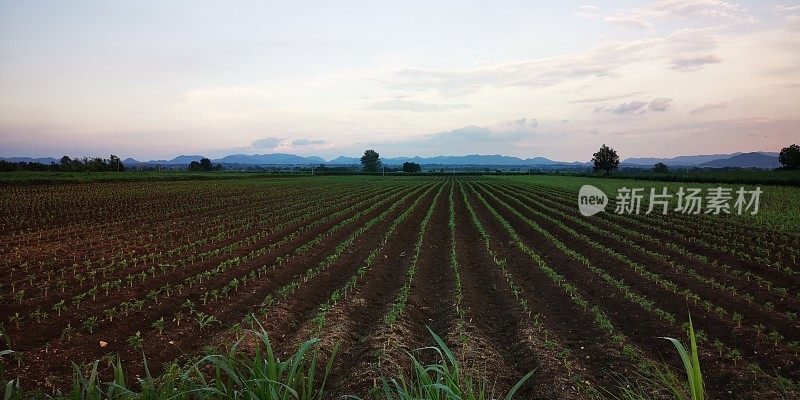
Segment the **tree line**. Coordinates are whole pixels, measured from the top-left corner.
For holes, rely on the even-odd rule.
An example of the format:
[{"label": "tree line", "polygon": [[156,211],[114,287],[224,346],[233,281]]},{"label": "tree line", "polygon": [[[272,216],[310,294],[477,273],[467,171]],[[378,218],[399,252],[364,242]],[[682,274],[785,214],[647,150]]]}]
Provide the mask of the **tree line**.
[{"label": "tree line", "polygon": [[[71,158],[65,155],[58,162],[47,165],[39,162],[11,162],[0,159],[0,172],[23,171],[78,172],[106,172],[113,171],[122,172],[126,169],[120,158],[112,154],[107,159],[96,157]],[[595,171],[601,171],[607,174],[619,168],[620,159],[615,149],[603,144],[597,152],[593,154],[591,161]],[[793,144],[780,150],[778,159],[784,170],[800,170],[800,145]],[[381,171],[383,167],[379,153],[372,149],[368,149],[360,159],[363,172],[374,173]],[[188,171],[218,171],[223,168],[220,164],[215,165],[207,158],[203,158],[199,161],[192,161],[188,166]],[[403,162],[402,171],[406,173],[421,173],[421,165],[413,162]],[[652,167],[653,172],[662,173],[668,172],[669,168],[666,164],[659,162]],[[320,166],[323,171],[324,166]]]},{"label": "tree line", "polygon": [[0,159],[0,172],[23,171],[39,171],[62,172],[108,172],[113,171],[122,172],[126,169],[120,158],[112,154],[108,159],[96,157],[71,158],[65,155],[56,163],[45,164],[38,162],[11,162]]},{"label": "tree line", "polygon": [[[379,153],[372,149],[370,149],[365,151],[364,155],[360,159],[363,171],[369,173],[375,173],[380,171],[383,167]],[[421,172],[421,165],[413,162],[404,162],[402,165],[402,171],[406,173],[417,173]]]},{"label": "tree line", "polygon": [[[620,159],[616,151],[604,143],[598,151],[592,155],[593,170],[597,172],[603,172],[607,174],[619,168]],[[778,159],[782,165],[781,169],[786,170],[800,170],[800,146],[793,144],[780,151]],[[379,172],[382,168],[382,164],[380,158],[379,153],[372,149],[365,151],[364,155],[360,159],[363,171],[369,173]],[[411,162],[405,162],[402,167],[402,171],[408,173],[417,173],[421,171],[421,165]],[[664,162],[658,162],[652,167],[652,171],[658,173],[665,173],[669,172],[669,168]]]},{"label": "tree line", "polygon": [[[593,154],[592,160],[594,172],[601,171],[607,174],[618,168],[620,160],[616,151],[604,143],[599,150]],[[800,147],[796,143],[782,149],[779,154],[778,160],[782,166],[780,169],[787,170],[800,170]],[[658,162],[652,168],[653,172],[661,173],[665,173],[669,171],[669,167],[662,162]]]},{"label": "tree line", "polygon": [[192,161],[188,167],[189,171],[218,171],[222,169],[221,164],[213,165],[209,158],[203,158],[199,161]]},{"label": "tree line", "polygon": [[[113,154],[108,158],[93,157],[73,158],[65,155],[56,163],[45,164],[36,161],[32,162],[11,162],[4,160],[0,160],[0,172],[25,171],[60,172],[122,172],[126,171],[126,167],[119,157]],[[220,164],[213,165],[209,158],[203,158],[199,161],[192,161],[188,166],[188,171],[218,171],[222,169]]]}]

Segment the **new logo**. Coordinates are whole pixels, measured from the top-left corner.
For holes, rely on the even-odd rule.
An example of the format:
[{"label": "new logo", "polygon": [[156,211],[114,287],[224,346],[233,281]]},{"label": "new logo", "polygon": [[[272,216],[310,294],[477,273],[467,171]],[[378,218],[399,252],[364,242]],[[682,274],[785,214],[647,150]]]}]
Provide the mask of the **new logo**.
[{"label": "new logo", "polygon": [[584,216],[591,216],[603,211],[604,211],[608,203],[608,198],[603,191],[591,185],[584,185],[579,189],[578,200],[578,205],[580,213]]}]

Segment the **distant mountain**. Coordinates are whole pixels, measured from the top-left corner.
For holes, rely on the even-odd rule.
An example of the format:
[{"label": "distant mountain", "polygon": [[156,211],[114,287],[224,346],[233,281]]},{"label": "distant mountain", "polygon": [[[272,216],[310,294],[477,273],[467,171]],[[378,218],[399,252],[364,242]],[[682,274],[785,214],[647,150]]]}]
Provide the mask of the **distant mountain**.
[{"label": "distant mountain", "polygon": [[[499,155],[476,155],[454,156],[416,157],[402,157],[386,159],[384,162],[389,165],[396,164],[401,164],[404,162],[413,162],[421,164],[433,165],[525,165],[532,162],[515,157]],[[545,163],[554,163],[545,159]],[[543,163],[540,160],[536,163]]]},{"label": "distant mountain", "polygon": [[[277,154],[255,154],[251,155],[243,154],[233,154],[217,159],[211,159],[212,163],[217,164],[234,164],[257,165],[301,165],[327,163],[323,158],[314,156],[309,157],[305,157],[289,154],[275,153]],[[123,160],[123,164],[129,164],[134,165],[139,164],[156,165],[154,164],[171,165],[187,165],[194,161],[199,161],[205,156],[197,155],[181,155],[169,160],[160,160],[140,161],[130,158]]]},{"label": "distant mountain", "polygon": [[[651,166],[659,162],[663,163],[669,166],[699,166],[704,163],[710,162],[716,160],[721,160],[730,158],[741,154],[743,153],[737,152],[738,153],[724,154],[696,155],[686,156],[679,156],[671,158],[628,158],[622,161],[622,164],[635,165]],[[765,155],[777,157],[778,153],[776,152],[756,152]]]},{"label": "distant mountain", "polygon": [[[743,167],[774,168],[779,167],[777,152],[751,152],[747,153],[717,154],[682,156],[667,158],[629,158],[622,161],[620,166],[637,167],[649,167],[661,161],[669,166],[702,167],[720,168],[725,167]],[[456,166],[531,166],[557,168],[561,166],[582,167],[591,164],[587,162],[569,162],[555,161],[544,157],[522,158],[510,156],[473,154],[460,156],[404,157],[382,158],[383,164],[395,167],[409,161],[423,165]],[[356,157],[339,156],[329,161],[317,156],[302,156],[291,154],[276,153],[272,154],[234,154],[211,160],[214,164],[233,165],[316,165],[322,164],[335,165],[360,165],[360,158]],[[180,155],[170,160],[159,160],[141,161],[131,158],[127,158],[122,162],[127,165],[187,165],[204,157],[200,155]],[[59,159],[51,157],[36,158],[28,157],[9,157],[1,159],[11,162],[39,162],[43,164],[57,163]]]},{"label": "distant mountain", "polygon": [[189,164],[193,161],[198,161],[198,162],[205,157],[198,155],[180,155],[167,162],[167,163],[172,164]]},{"label": "distant mountain", "polygon": [[[169,160],[162,160],[138,161],[131,159],[133,163],[148,164],[154,165],[157,164],[173,164],[171,165],[180,164],[189,164],[193,161],[199,161],[204,157],[199,155],[181,155]],[[129,159],[125,159],[122,163],[127,164]]]},{"label": "distant mountain", "polygon": [[622,161],[623,164],[630,164],[651,166],[660,162],[672,166],[695,166],[710,161],[729,158],[733,156],[741,154],[742,153],[735,153],[731,154],[719,154],[703,155],[681,156],[670,158],[629,158]]},{"label": "distant mountain", "polygon": [[781,166],[777,156],[774,156],[758,152],[752,152],[750,153],[742,153],[728,158],[715,160],[706,162],[699,165],[701,167],[721,168],[730,167],[738,167],[745,168],[749,167],[769,169],[773,168],[777,168]]},{"label": "distant mountain", "polygon": [[277,164],[297,165],[314,164],[326,161],[318,157],[309,158],[290,154],[274,153],[276,154],[256,154],[252,155],[238,154],[231,155],[218,159],[211,160],[215,163],[232,164],[266,165]]},{"label": "distant mountain", "polygon": [[[496,155],[479,155],[478,154],[461,156],[407,157],[381,158],[381,161],[386,165],[400,165],[406,162],[412,162],[424,165],[480,165],[503,166],[546,165],[571,164],[572,163],[559,162],[540,157],[525,159],[510,156]],[[340,156],[328,162],[330,164],[348,165],[355,164],[360,164],[360,158]]]},{"label": "distant mountain", "polygon": [[28,162],[26,163],[34,162],[38,162],[46,165],[52,163],[56,163],[60,160],[50,157],[35,158],[29,157],[0,157],[3,160],[9,162]]},{"label": "distant mountain", "polygon": [[340,156],[336,158],[329,161],[328,160],[328,164],[346,165],[359,164],[360,164],[360,158]]},{"label": "distant mountain", "polygon": [[[462,156],[406,157],[380,158],[384,165],[400,165],[406,162],[412,162],[424,165],[517,165],[540,164],[548,163],[552,164],[556,162],[538,157],[535,159],[525,160],[515,157],[496,155],[468,155]],[[340,156],[328,162],[331,164],[338,164],[343,165],[360,164],[360,158]]]}]

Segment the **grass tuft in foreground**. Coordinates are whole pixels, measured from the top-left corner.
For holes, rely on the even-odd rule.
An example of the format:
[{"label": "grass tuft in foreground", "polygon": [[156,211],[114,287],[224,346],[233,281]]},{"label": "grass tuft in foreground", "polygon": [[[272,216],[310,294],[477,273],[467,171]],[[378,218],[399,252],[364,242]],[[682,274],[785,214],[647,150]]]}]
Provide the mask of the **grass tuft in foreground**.
[{"label": "grass tuft in foreground", "polygon": [[[58,392],[54,395],[46,395],[20,392],[17,381],[8,382],[4,400],[31,398],[46,398],[60,400],[181,400],[185,399],[288,400],[315,400],[324,398],[326,380],[332,368],[336,353],[331,354],[324,366],[318,365],[318,338],[304,342],[287,360],[280,360],[273,350],[266,330],[260,326],[260,330],[248,330],[230,349],[227,354],[209,354],[187,367],[182,368],[174,364],[158,377],[152,375],[144,358],[145,377],[137,377],[135,385],[126,377],[119,358],[112,363],[113,381],[101,382],[98,370],[100,361],[95,361],[87,371],[77,365],[73,365],[74,372],[72,390],[66,393]],[[248,343],[247,349],[243,344]]]},{"label": "grass tuft in foreground", "polygon": [[[691,318],[689,315],[688,328],[688,336],[690,343],[690,350],[686,349],[680,340],[669,337],[659,337],[671,342],[678,352],[686,373],[687,379],[685,383],[674,373],[672,369],[666,366],[654,364],[645,372],[634,377],[641,383],[637,384],[630,380],[631,377],[622,377],[622,383],[617,388],[617,394],[606,393],[616,400],[649,400],[667,398],[678,400],[705,400],[705,390],[699,360],[699,356],[696,337]],[[656,388],[659,393],[655,394],[648,392],[648,388]]]},{"label": "grass tuft in foreground", "polygon": [[[672,342],[679,354],[687,375],[688,386],[691,400],[704,400],[704,385],[699,360],[697,344],[695,333],[690,314],[688,326],[690,345],[690,352],[688,352],[682,343],[678,339],[666,337],[661,337]],[[676,392],[676,397],[683,399],[681,392]]]},{"label": "grass tuft in foreground", "polygon": [[[409,354],[413,366],[411,375],[392,379],[382,378],[382,394],[381,399],[392,400],[404,400],[425,399],[436,400],[440,399],[461,400],[485,400],[497,398],[494,394],[488,391],[488,382],[486,376],[473,376],[461,367],[459,360],[439,336],[428,327],[430,333],[436,342],[436,346],[428,347],[419,350],[428,350],[436,353],[439,361],[426,365],[419,361],[413,354]],[[526,381],[533,375],[534,371],[531,371],[518,381],[505,397],[506,400],[511,400]]]},{"label": "grass tuft in foreground", "polygon": [[[186,368],[174,364],[156,378],[152,375],[144,358],[145,377],[137,377],[135,383],[126,378],[121,361],[117,358],[111,364],[114,379],[101,383],[98,360],[84,368],[74,364],[73,384],[70,392],[51,395],[22,392],[16,379],[5,384],[4,400],[39,398],[59,400],[307,400],[320,400],[324,398],[326,381],[333,367],[336,351],[329,355],[324,366],[319,365],[318,339],[308,340],[285,360],[280,360],[274,352],[267,331],[259,325],[258,330],[249,330],[224,354],[208,354]],[[428,328],[437,345],[417,350],[436,352],[436,362],[424,364],[413,354],[409,354],[413,365],[410,375],[393,378],[381,377],[381,384],[374,392],[374,398],[389,400],[486,400],[500,397],[490,392],[487,377],[468,372],[443,340]],[[667,391],[677,400],[704,400],[704,386],[699,362],[696,338],[690,316],[689,321],[689,351],[678,339],[663,337],[673,343],[679,354],[686,371],[688,387],[668,368],[657,370],[646,380]],[[624,384],[612,398],[628,400],[646,400],[652,398],[640,386]],[[534,374],[533,370],[519,380],[503,398],[512,400],[517,392]],[[347,396],[351,399],[360,400],[357,396]]]}]

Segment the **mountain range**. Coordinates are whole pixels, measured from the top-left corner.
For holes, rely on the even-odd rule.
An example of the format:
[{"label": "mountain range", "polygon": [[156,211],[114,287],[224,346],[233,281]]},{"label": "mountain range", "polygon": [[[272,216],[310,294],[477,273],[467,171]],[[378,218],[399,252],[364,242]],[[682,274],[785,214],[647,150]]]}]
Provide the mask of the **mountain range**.
[{"label": "mountain range", "polygon": [[[537,157],[524,159],[516,157],[499,155],[479,155],[474,155],[457,156],[413,157],[382,158],[381,161],[387,165],[401,165],[406,162],[412,162],[424,165],[481,165],[504,166],[545,165],[580,165],[583,163],[575,162],[571,163],[567,162],[554,161],[543,157]],[[340,156],[328,162],[330,164],[345,165],[360,164],[360,158]]]},{"label": "mountain range", "polygon": [[[499,155],[476,155],[459,156],[408,157],[380,158],[385,165],[401,165],[405,162],[413,162],[426,165],[480,165],[503,166],[550,165],[581,165],[585,163],[555,161],[542,157],[537,157],[524,159],[516,157]],[[328,161],[320,157],[312,156],[301,156],[289,154],[277,153],[273,154],[255,154],[251,155],[241,154],[230,155],[220,158],[211,160],[212,162],[227,165],[237,164],[242,165],[317,165],[321,164],[334,165],[360,165],[360,158],[341,156]],[[203,156],[197,155],[181,155],[169,160],[162,160],[140,161],[130,158],[123,160],[125,165],[148,164],[181,165],[200,160]]]},{"label": "mountain range", "polygon": [[659,162],[663,163],[670,166],[705,166],[711,167],[744,166],[746,165],[753,166],[752,162],[758,160],[763,164],[771,165],[768,161],[774,159],[775,166],[779,166],[777,152],[754,152],[746,153],[736,152],[738,153],[726,154],[694,155],[690,156],[679,156],[671,158],[629,158],[622,161],[623,164],[630,165],[634,165],[651,166]]},{"label": "mountain range", "polygon": [[[676,167],[703,167],[714,168],[737,167],[775,168],[780,166],[777,152],[751,152],[747,153],[717,154],[682,156],[670,158],[628,158],[621,161],[621,167],[649,167],[659,162]],[[481,155],[476,154],[460,156],[407,157],[381,158],[385,165],[400,165],[405,162],[412,162],[424,165],[453,166],[552,166],[577,167],[590,165],[590,163],[554,161],[543,157],[523,158],[499,155]],[[213,163],[227,165],[317,165],[323,164],[340,166],[360,164],[360,158],[343,156],[327,161],[320,157],[275,153],[273,154],[234,154],[212,160]],[[122,163],[129,166],[142,165],[185,165],[204,157],[200,155],[181,155],[169,160],[159,160],[141,161],[130,158],[123,159]],[[34,158],[28,157],[1,158],[10,162],[39,162],[43,164],[57,163],[58,159],[51,157]]]}]

